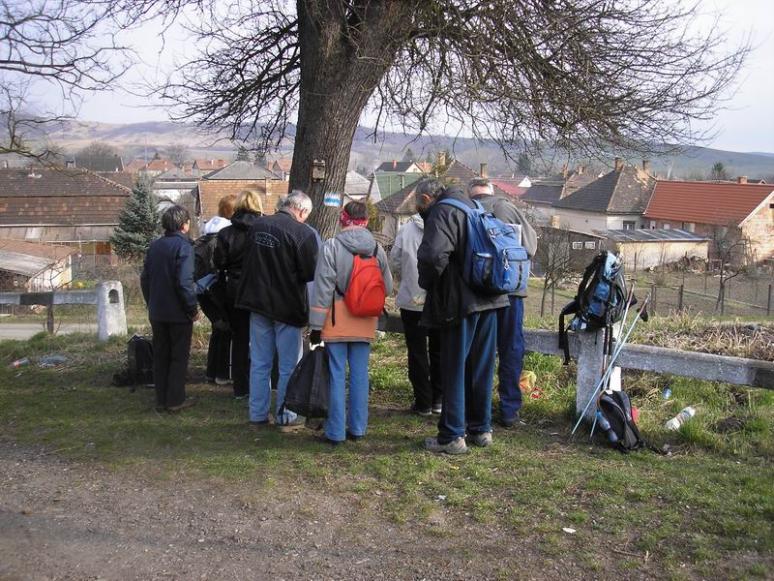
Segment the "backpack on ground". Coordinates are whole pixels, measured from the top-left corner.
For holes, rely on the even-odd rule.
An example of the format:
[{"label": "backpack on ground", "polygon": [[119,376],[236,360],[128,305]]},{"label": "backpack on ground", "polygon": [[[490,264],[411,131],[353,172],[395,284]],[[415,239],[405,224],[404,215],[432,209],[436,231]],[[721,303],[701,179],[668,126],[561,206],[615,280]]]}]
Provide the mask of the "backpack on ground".
[{"label": "backpack on ground", "polygon": [[152,385],[154,383],[153,374],[153,347],[151,339],[143,336],[135,335],[127,342],[128,377],[131,383],[136,384]]},{"label": "backpack on ground", "polygon": [[628,395],[622,391],[614,391],[610,393],[603,392],[598,401],[597,412],[597,424],[600,430],[606,437],[608,442],[615,448],[624,453],[647,447],[645,442],[642,438],[633,417],[631,401]]},{"label": "backpack on ground", "polygon": [[467,217],[467,245],[462,276],[466,283],[474,290],[484,294],[494,295],[526,292],[529,275],[530,263],[527,252],[521,243],[520,237],[512,227],[485,210],[479,202],[473,199],[476,208],[471,208],[461,201],[451,198],[445,198],[438,203],[450,205],[464,211]]},{"label": "backpack on ground", "polygon": [[324,346],[319,346],[308,351],[297,364],[288,382],[285,395],[285,399],[281,408],[280,417],[286,409],[308,418],[319,417],[326,417],[328,412],[329,392],[329,370],[328,355]]},{"label": "backpack on ground", "polygon": [[[621,320],[626,305],[627,293],[623,264],[619,257],[609,251],[601,251],[586,268],[574,299],[562,309],[559,318],[559,347],[565,351],[565,365],[569,363],[569,348],[567,336],[567,330],[592,332],[609,327]],[[569,315],[574,315],[569,324],[565,326],[565,318]],[[632,305],[636,303],[636,299],[632,298]]]},{"label": "backpack on ground", "polygon": [[[336,287],[337,293],[343,296],[345,304],[352,315],[358,317],[367,317],[378,316],[383,312],[386,298],[386,289],[383,278],[381,268],[377,259],[378,243],[375,243],[373,252],[369,255],[354,254],[353,265],[348,286],[344,293]],[[335,326],[335,312],[332,321]]]}]

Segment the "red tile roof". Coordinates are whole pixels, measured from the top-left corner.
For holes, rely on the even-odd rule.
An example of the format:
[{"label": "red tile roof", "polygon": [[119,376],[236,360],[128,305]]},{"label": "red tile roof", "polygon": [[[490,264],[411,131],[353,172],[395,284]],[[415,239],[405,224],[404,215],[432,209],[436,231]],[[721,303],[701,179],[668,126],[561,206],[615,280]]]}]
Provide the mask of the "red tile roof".
[{"label": "red tile roof", "polygon": [[522,178],[518,180],[506,179],[492,179],[490,180],[493,185],[500,188],[503,191],[509,196],[515,198],[519,198],[527,192],[528,188],[520,187],[518,184],[524,179]]},{"label": "red tile roof", "polygon": [[742,184],[735,183],[658,181],[654,193],[644,214],[645,218],[719,225],[739,224],[774,191],[774,185]]}]

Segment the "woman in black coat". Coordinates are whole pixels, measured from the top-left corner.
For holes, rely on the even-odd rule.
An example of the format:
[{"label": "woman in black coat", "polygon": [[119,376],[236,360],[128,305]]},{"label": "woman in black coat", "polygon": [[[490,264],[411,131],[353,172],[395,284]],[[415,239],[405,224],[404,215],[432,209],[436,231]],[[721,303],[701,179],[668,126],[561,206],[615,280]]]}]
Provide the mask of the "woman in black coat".
[{"label": "woman in black coat", "polygon": [[262,203],[258,192],[251,190],[245,190],[238,196],[234,213],[230,225],[219,232],[214,254],[214,263],[226,285],[226,304],[232,336],[232,375],[234,394],[237,399],[245,399],[249,394],[249,374],[250,370],[249,353],[249,328],[250,312],[233,307],[242,272],[242,264],[247,234],[250,228],[263,213]]}]

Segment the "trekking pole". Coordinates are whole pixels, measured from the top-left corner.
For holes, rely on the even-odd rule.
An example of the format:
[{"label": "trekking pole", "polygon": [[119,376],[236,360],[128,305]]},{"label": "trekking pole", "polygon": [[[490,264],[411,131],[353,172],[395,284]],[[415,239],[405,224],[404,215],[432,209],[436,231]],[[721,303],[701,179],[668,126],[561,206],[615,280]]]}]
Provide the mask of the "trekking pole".
[{"label": "trekking pole", "polygon": [[617,345],[610,362],[602,377],[593,391],[591,397],[582,412],[578,420],[571,433],[574,435],[583,419],[589,407],[596,397],[597,393],[609,378],[613,368],[613,364],[621,353],[623,347],[633,331],[650,298],[649,293],[644,300],[642,305],[638,311],[637,315],[633,320],[622,341]]},{"label": "trekking pole", "polygon": [[[633,281],[631,286],[627,294],[624,311],[622,319],[621,328],[623,328],[627,319],[630,306],[631,306],[634,295],[634,287],[637,281]],[[597,423],[597,415],[595,414],[590,433],[589,441],[592,441]],[[604,361],[604,369],[607,370],[610,366],[609,358],[612,355],[606,351]],[[606,384],[609,389],[609,376]],[[613,337],[617,340],[618,338],[614,332]]]},{"label": "trekking pole", "polygon": [[[625,325],[630,307],[634,298],[634,288],[636,284],[634,280],[627,294],[621,325],[621,329],[625,328]],[[610,358],[611,354],[609,351],[605,353],[604,369],[610,368]],[[614,331],[614,326],[611,329],[613,339],[618,340],[618,336],[620,332],[617,335]],[[609,382],[610,378],[608,377],[607,386],[609,389]]]}]

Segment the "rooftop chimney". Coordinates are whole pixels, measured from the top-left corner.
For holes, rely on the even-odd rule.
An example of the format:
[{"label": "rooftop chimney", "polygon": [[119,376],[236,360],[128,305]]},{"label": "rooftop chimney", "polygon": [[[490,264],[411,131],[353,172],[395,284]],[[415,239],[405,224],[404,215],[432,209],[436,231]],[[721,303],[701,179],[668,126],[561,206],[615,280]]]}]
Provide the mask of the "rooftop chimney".
[{"label": "rooftop chimney", "polygon": [[644,172],[650,175],[651,173],[651,165],[650,160],[646,159],[642,159],[642,168]]},{"label": "rooftop chimney", "polygon": [[397,160],[393,160],[392,163],[393,170],[394,169],[396,169],[397,165]]},{"label": "rooftop chimney", "polygon": [[737,183],[740,184],[747,184],[748,182],[747,176],[740,176],[738,177],[737,178]]},{"label": "rooftop chimney", "polygon": [[623,170],[624,164],[623,159],[619,157],[615,157],[614,160],[614,168],[616,172],[620,172]]},{"label": "rooftop chimney", "polygon": [[488,165],[486,162],[482,162],[481,164],[480,162],[480,171],[479,173],[481,178],[487,178],[488,176]]}]

